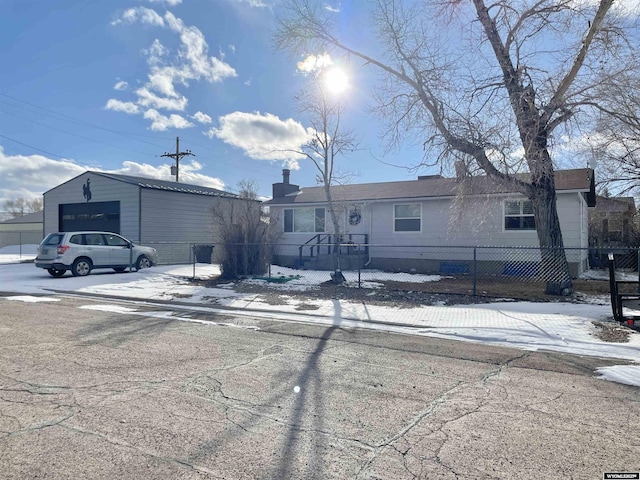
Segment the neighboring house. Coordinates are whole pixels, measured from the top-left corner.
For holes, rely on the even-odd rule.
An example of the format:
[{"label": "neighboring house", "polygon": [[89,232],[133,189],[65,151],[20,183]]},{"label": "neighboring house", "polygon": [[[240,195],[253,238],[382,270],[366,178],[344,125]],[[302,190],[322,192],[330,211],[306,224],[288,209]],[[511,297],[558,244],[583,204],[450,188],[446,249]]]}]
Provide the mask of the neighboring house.
[{"label": "neighboring house", "polygon": [[[637,257],[635,249],[638,245],[638,230],[636,224],[636,209],[634,197],[605,197],[597,196],[597,206],[589,211],[589,244],[591,248],[589,261],[591,268],[607,268],[607,255],[611,249],[618,249],[616,261],[618,265],[637,266]],[[633,247],[635,250],[625,250]]]},{"label": "neighboring house", "polygon": [[24,215],[0,222],[0,248],[6,246],[12,245],[39,244],[43,237],[43,212],[41,211]]},{"label": "neighboring house", "polygon": [[604,247],[609,246],[624,247],[637,246],[637,231],[635,224],[637,212],[634,197],[607,197],[597,196],[597,206],[589,212],[589,245],[595,247]]},{"label": "neighboring house", "polygon": [[[495,247],[539,247],[531,204],[523,195],[516,193],[484,176],[448,178],[433,175],[418,177],[418,180],[332,186],[332,196],[340,214],[344,242],[354,244],[354,251],[363,250],[357,245],[366,244],[366,264],[372,268],[425,272],[468,271],[469,250],[460,247],[488,246]],[[282,182],[273,184],[273,198],[267,202],[281,233],[275,259],[280,265],[301,266],[315,247],[314,255],[323,252],[317,245],[331,242],[332,224],[327,209],[323,186],[301,188],[289,182],[290,172],[284,169]],[[582,248],[567,254],[572,274],[576,275],[588,268],[588,208],[595,205],[595,187],[593,169],[576,169],[556,171],[557,205],[565,247]],[[520,261],[517,251],[501,252],[497,250],[492,252],[484,251],[479,261],[511,263]],[[532,250],[523,251],[521,262],[530,261]],[[448,247],[437,249],[427,249],[418,247]],[[459,259],[459,265],[451,265]]]},{"label": "neighboring house", "polygon": [[143,243],[168,243],[164,247],[155,245],[162,263],[189,261],[190,247],[179,243],[213,244],[217,241],[213,209],[228,208],[231,202],[240,201],[238,195],[217,189],[169,181],[99,172],[88,171],[44,193],[44,235],[57,231],[100,230],[118,233],[136,242]]}]

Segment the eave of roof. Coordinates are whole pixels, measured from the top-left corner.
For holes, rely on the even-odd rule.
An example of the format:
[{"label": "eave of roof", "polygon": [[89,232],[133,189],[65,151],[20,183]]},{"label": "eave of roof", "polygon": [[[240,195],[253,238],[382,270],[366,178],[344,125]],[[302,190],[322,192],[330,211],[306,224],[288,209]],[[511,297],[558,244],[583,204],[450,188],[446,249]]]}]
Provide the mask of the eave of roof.
[{"label": "eave of roof", "polygon": [[39,223],[43,223],[43,211],[38,211],[40,212],[35,212],[24,215],[14,218],[6,220],[0,223],[5,224],[26,224]]},{"label": "eave of roof", "polygon": [[138,177],[118,174],[90,171],[89,173],[138,186],[142,188],[184,193],[232,198],[239,198],[238,195],[218,189],[183,183],[155,179],[143,177]]},{"label": "eave of roof", "polygon": [[[332,186],[332,196],[335,201],[343,202],[395,200],[400,199],[430,199],[455,197],[461,192],[467,195],[511,194],[516,193],[506,185],[498,183],[485,176],[467,177],[462,183],[453,178],[424,178],[416,180]],[[578,192],[584,192],[595,199],[593,173],[592,169],[575,169],[555,171],[555,182],[557,191]],[[273,199],[265,203],[271,205],[284,205],[322,203],[327,202],[323,186],[303,188],[298,192],[279,198]],[[527,180],[528,174],[518,175],[523,180]]]}]

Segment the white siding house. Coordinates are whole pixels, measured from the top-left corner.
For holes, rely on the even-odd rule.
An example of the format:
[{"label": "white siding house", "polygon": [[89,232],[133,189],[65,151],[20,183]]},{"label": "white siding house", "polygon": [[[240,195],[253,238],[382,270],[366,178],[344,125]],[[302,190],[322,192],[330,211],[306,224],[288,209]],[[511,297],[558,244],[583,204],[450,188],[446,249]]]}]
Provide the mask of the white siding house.
[{"label": "white siding house", "polygon": [[[44,193],[44,234],[59,231],[90,230],[103,230],[118,233],[137,243],[152,243],[158,249],[161,263],[170,263],[189,260],[190,248],[185,244],[213,244],[217,241],[213,208],[224,208],[234,201],[239,201],[237,195],[213,188],[147,178],[88,171]],[[167,247],[157,246],[165,242]],[[180,242],[186,246],[180,247]]]},{"label": "white siding house", "polygon": [[[523,195],[515,193],[485,177],[447,178],[436,175],[408,181],[345,185],[332,187],[332,196],[339,210],[343,242],[368,245],[366,262],[371,267],[390,269],[407,269],[421,271],[443,271],[442,262],[469,259],[469,247],[525,247],[520,250],[511,249],[506,258],[497,258],[497,253],[488,249],[481,249],[479,261],[539,262],[539,244],[530,203]],[[289,183],[289,171],[284,171],[282,182],[274,184],[272,201],[267,202],[281,233],[276,261],[284,265],[299,265],[315,247],[314,256],[323,251],[316,244],[330,241],[333,232],[323,187],[300,187]],[[591,168],[556,171],[557,206],[563,238],[572,271],[575,275],[587,268],[588,224],[588,207],[595,205],[594,177]]]}]

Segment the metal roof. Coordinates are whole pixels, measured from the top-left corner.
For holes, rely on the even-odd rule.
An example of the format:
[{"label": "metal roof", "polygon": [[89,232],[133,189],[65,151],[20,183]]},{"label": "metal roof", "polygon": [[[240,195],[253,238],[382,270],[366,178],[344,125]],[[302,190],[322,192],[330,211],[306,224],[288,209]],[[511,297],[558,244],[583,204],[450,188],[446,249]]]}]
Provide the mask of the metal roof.
[{"label": "metal roof", "polygon": [[123,182],[138,186],[142,188],[161,190],[175,192],[232,198],[240,198],[235,194],[214,188],[177,182],[161,180],[150,178],[124,175],[93,171],[88,171],[88,173]]},{"label": "metal roof", "polygon": [[0,223],[5,224],[18,224],[39,223],[43,223],[43,211],[38,211],[40,212],[35,212],[27,214],[1,222]]}]

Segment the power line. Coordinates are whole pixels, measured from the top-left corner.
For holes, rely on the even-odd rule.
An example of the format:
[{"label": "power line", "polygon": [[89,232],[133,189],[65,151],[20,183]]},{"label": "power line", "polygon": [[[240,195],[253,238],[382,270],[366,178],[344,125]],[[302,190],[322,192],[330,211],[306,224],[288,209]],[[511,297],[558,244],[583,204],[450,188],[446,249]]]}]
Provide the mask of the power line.
[{"label": "power line", "polygon": [[55,127],[33,120],[26,118],[11,112],[8,112],[0,108],[0,112],[19,118],[37,125],[70,135],[81,139],[86,140],[108,146],[114,148],[127,151],[149,156],[156,156],[150,153],[139,151],[128,148],[115,145],[95,139],[83,136],[73,132],[59,128]]},{"label": "power line", "polygon": [[[157,147],[160,145],[145,141],[138,138],[140,135],[123,132],[104,127],[82,120],[77,119],[68,115],[60,113],[48,108],[40,106],[24,100],[2,93],[0,93],[0,96],[8,98],[17,102],[23,103],[30,106],[47,112],[51,115],[56,116],[68,122],[86,126],[97,129],[109,132],[117,135],[124,136],[133,140]],[[165,137],[144,135],[148,137],[160,139],[165,139]],[[20,108],[25,108],[18,105],[13,105],[4,101],[5,104]]]},{"label": "power line", "polygon": [[52,153],[24,143],[9,137],[0,134],[0,137],[4,138],[8,140],[27,147],[46,154],[52,156],[64,159],[65,157]]}]

